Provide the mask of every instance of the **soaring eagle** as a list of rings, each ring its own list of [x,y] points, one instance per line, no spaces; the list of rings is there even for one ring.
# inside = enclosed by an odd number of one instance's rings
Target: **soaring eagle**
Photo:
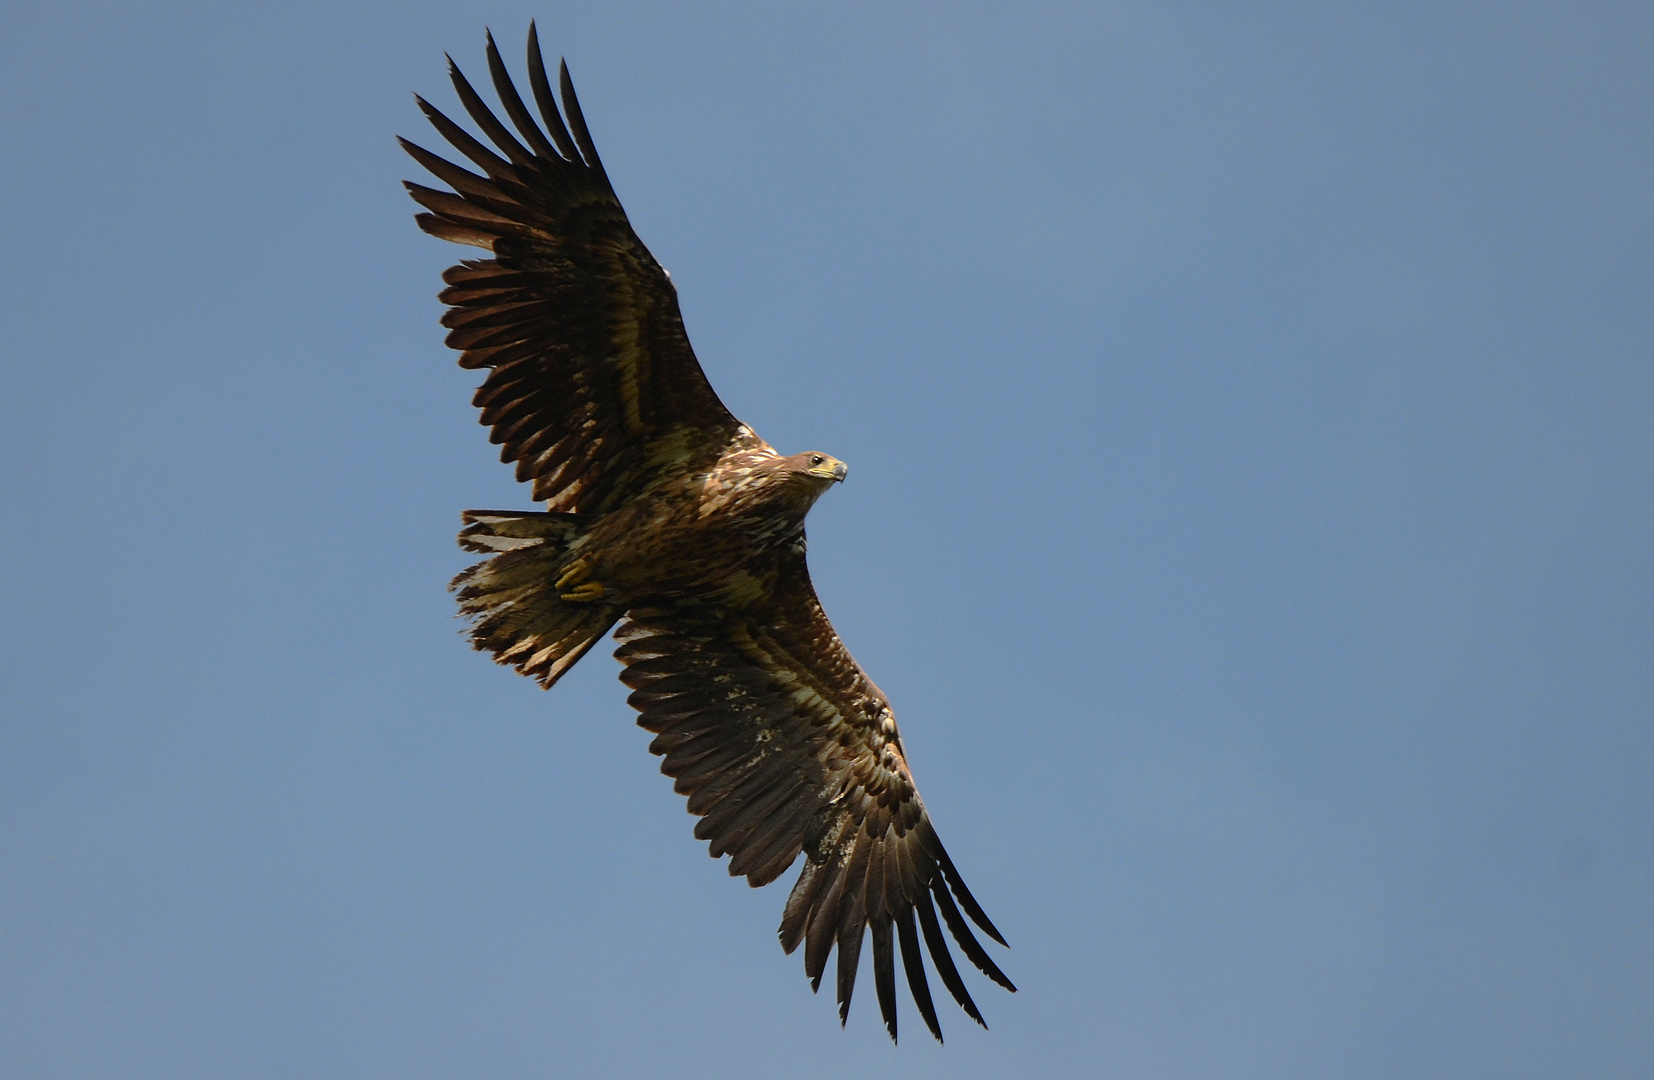
[[[816,990],[835,944],[840,1024],[846,1020],[865,931],[871,932],[875,987],[888,1033],[896,1038],[894,938],[918,1009],[933,1036],[942,1039],[918,941],[922,934],[936,972],[967,1015],[984,1023],[950,954],[942,923],[977,969],[1008,990],[1015,989],[977,940],[965,918],[1004,945],[945,851],[916,790],[889,702],[843,646],[818,602],[806,567],[804,519],[818,497],[847,474],[844,463],[817,451],[783,456],[727,411],[707,381],[687,340],[673,283],[631,229],[595,149],[564,64],[560,69],[560,114],[531,23],[527,50],[529,80],[543,129],[528,111],[488,34],[487,59],[495,90],[521,141],[506,128],[449,59],[449,74],[464,108],[495,148],[483,144],[422,98],[417,103],[438,132],[481,172],[472,172],[404,139],[401,145],[452,192],[408,183],[424,232],[491,252],[446,270],[443,324],[464,368],[489,370],[474,399],[492,439],[546,512],[466,511],[459,542],[467,550],[490,554],[452,582],[474,645],[549,688],[614,626],[629,700],[697,823],[693,833],[756,888],[807,856],[784,910],[778,935],[786,953],[803,944],[805,970]]]

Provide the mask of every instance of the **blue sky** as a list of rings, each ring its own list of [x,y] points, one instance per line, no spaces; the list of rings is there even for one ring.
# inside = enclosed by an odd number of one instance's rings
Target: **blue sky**
[[[1109,1076],[1140,1078],[1646,1077],[1654,1066],[1654,156],[1654,16],[1645,5],[653,5],[508,4],[42,5],[9,13],[0,51],[5,355],[0,380],[0,1052],[8,1077]],[[487,443],[437,323],[438,274],[460,252],[415,230],[394,133],[432,142],[410,92],[450,107],[441,52],[480,74],[485,24],[516,66],[529,17],[571,66],[599,149],[637,230],[677,280],[692,341],[725,403],[783,451],[824,449],[852,470],[810,518],[812,573],[842,637],[893,700],[922,790],[957,863],[1013,948],[996,954],[1022,992],[971,982],[993,1030],[944,1012],[945,1048],[930,1043],[904,997],[902,1045],[890,1047],[865,984],[845,1030],[773,939],[786,885],[753,892],[706,857],[600,649],[549,695],[465,647],[443,584],[468,560],[452,543],[461,508],[529,505]]]

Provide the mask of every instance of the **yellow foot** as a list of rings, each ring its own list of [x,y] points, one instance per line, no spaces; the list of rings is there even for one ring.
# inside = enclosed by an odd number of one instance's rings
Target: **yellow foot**
[[[594,560],[584,556],[569,565],[555,582],[555,587],[560,590],[582,582],[591,574],[595,566]]]
[[[605,588],[601,582],[593,581],[586,581],[570,591],[559,593],[560,599],[567,601],[585,602],[601,599],[605,594]]]

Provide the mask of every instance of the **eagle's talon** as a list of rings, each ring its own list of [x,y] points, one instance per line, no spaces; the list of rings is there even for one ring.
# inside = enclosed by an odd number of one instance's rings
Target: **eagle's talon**
[[[594,568],[592,561],[586,557],[581,557],[567,567],[555,582],[555,587],[560,590],[584,581],[591,573]]]
[[[604,586],[601,582],[593,581],[586,581],[579,585],[571,591],[559,593],[560,599],[567,601],[584,602],[597,600],[602,598],[606,591]]]

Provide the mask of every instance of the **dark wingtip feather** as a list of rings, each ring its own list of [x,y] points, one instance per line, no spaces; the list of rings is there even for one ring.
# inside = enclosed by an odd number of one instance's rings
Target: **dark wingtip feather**
[[[996,983],[1011,992],[1016,992],[1016,988],[992,960],[971,932],[969,925],[961,914],[943,880],[935,880],[931,886],[931,890],[953,937],[974,965]]]
[[[966,913],[976,925],[1002,946],[1009,947],[1005,939],[993,924],[969,890],[947,853],[938,840],[938,859],[952,892]]]
[[[553,146],[528,112],[508,72],[490,31],[485,30],[486,44],[486,56],[492,81],[503,107],[518,130],[529,143],[536,154],[544,158],[560,162],[564,160],[561,154]]]
[[[559,149],[562,156],[572,163],[581,161],[579,152],[568,132],[551,91],[544,64],[543,55],[535,27],[531,20],[527,49],[527,59],[531,89],[547,131]]]
[[[839,932],[837,974],[837,996],[841,1027],[846,1023],[859,965],[863,934],[866,924],[860,910],[848,915],[841,924]]]
[[[891,920],[886,915],[871,925],[875,986],[880,1009],[888,1034],[894,1043],[898,1042],[893,945]]]
[[[498,119],[449,56],[449,74],[450,80],[464,108],[481,130],[512,163],[520,167],[532,168],[536,163],[532,153],[518,142]]]
[[[808,916],[814,902],[821,872],[821,864],[806,860],[806,864],[798,877],[785,905],[778,935],[785,954],[791,955],[803,939]]]
[[[926,945],[944,985],[963,1010],[984,1029],[988,1026],[967,990],[948,949],[945,937],[942,933],[928,890],[921,890],[915,897],[915,910],[919,917]]]
[[[825,969],[827,958],[837,934],[839,909],[845,884],[844,868],[839,864],[827,862],[825,873],[830,875],[816,887],[819,891],[805,931],[805,972],[811,977],[813,990],[817,989]]]
[[[914,1000],[929,1030],[939,1043],[944,1042],[935,1008],[929,989],[914,923],[914,909],[910,906],[903,908],[897,922],[897,928],[904,968]]]
[[[512,176],[510,163],[495,154],[417,93],[415,99],[418,106],[429,121],[450,144],[495,179]]]
[[[566,61],[559,59],[559,87],[564,111],[567,115],[568,122],[582,156],[590,169],[595,173],[606,178],[606,173],[594,144],[578,101]]]

